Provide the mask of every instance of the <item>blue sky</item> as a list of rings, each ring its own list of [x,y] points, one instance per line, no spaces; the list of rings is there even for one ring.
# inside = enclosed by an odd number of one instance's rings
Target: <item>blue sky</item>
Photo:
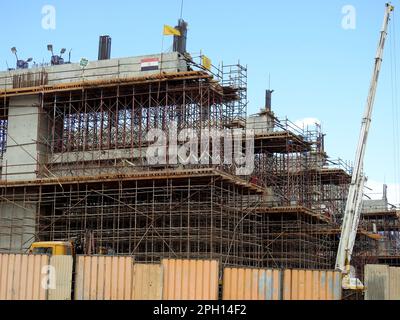
[[[382,23],[385,1],[379,0],[328,0],[288,0],[284,1],[260,0],[237,1],[233,0],[185,0],[184,17],[189,23],[189,37],[188,48],[190,52],[204,51],[214,62],[236,63],[240,58],[241,63],[249,65],[249,113],[256,113],[264,100],[264,91],[268,84],[268,74],[272,74],[272,88],[276,90],[273,99],[274,112],[280,117],[288,116],[293,121],[305,118],[316,118],[320,120],[326,135],[326,149],[331,157],[353,161],[363,111],[367,95],[380,28]],[[113,37],[112,57],[118,57],[157,53],[161,50],[162,24],[175,24],[180,14],[180,0],[148,0],[78,1],[2,0],[0,26],[3,31],[0,46],[0,66],[5,70],[6,64],[13,65],[14,59],[9,48],[16,46],[21,57],[33,57],[35,61],[50,60],[46,47],[47,43],[53,43],[56,48],[72,48],[72,60],[77,61],[82,57],[97,59],[98,35],[109,34]],[[393,113],[391,78],[392,62],[390,41],[394,41],[394,32],[390,31],[377,95],[374,115],[365,163],[365,168],[372,184],[386,183],[397,184],[400,178],[394,174],[395,165],[393,148],[394,142],[399,142],[393,136]],[[44,30],[41,25],[42,17],[41,9],[45,5],[53,5],[56,9],[56,30]],[[341,25],[343,17],[342,10],[343,5],[353,5],[356,10],[356,30],[344,30]],[[166,42],[165,49],[171,45],[170,37]],[[395,24],[399,13],[395,12],[394,19]],[[395,31],[400,34],[399,23]],[[396,47],[398,53],[398,42],[396,38]]]

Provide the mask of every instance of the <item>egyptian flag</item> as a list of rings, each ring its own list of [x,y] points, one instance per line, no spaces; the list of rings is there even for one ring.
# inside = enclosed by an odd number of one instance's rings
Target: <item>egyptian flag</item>
[[[145,59],[142,59],[141,62],[141,71],[152,71],[159,70],[159,59],[157,58],[149,58]]]

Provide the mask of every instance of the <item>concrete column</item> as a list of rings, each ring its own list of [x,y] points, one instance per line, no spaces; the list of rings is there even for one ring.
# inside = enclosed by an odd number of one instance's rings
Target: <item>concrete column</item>
[[[45,113],[41,111],[39,95],[29,95],[27,96],[17,96],[10,99],[8,120],[7,147],[3,162],[2,179],[11,181],[26,180],[33,180],[37,178],[43,164],[46,162],[46,146],[42,143],[46,140],[47,130],[47,123]]]

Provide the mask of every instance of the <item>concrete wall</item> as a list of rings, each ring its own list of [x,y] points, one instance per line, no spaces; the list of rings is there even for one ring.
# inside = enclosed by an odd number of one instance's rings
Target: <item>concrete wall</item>
[[[389,202],[388,204],[387,193],[387,185],[383,185],[383,190],[382,199],[376,200],[363,200],[363,212],[375,212],[384,211],[388,210]]]
[[[109,79],[144,76],[159,73],[160,71],[171,73],[181,71],[187,71],[187,64],[178,52],[158,54],[107,60],[95,61],[90,61],[83,71],[79,63],[66,64],[55,66],[17,70],[9,72],[0,72],[0,85],[2,88],[13,89],[13,75],[23,75],[29,73],[35,74],[43,71],[48,74],[48,84],[51,85],[63,83],[78,82],[83,80],[92,80]],[[141,60],[148,58],[158,58],[160,61],[159,66],[160,70],[141,72]]]
[[[365,213],[371,212],[375,212],[384,211],[388,210],[388,204],[387,200],[383,199],[381,200],[363,200],[363,212],[367,212]]]
[[[107,160],[130,159],[141,159],[145,157],[147,148],[143,148],[142,150],[136,149],[120,149],[100,150],[80,152],[80,151],[75,152],[57,153],[49,157],[49,162],[53,164],[69,164],[79,162],[85,162]]]
[[[45,152],[45,146],[42,142],[46,140],[47,130],[47,124],[46,115],[41,111],[38,94],[37,95],[14,97],[10,98],[8,127],[7,138],[7,149],[3,161],[2,175],[1,179],[13,181],[18,180],[25,180],[36,179],[40,168],[39,163],[44,163],[46,155]]]
[[[273,132],[274,128],[274,118],[268,113],[262,113],[254,115],[253,115],[248,118],[247,117],[246,128],[249,129],[253,129],[256,135],[257,134],[267,134]]]
[[[0,252],[6,253],[13,252],[17,253],[26,252],[34,240],[35,228],[35,224],[36,206],[20,202],[14,203],[0,203]]]

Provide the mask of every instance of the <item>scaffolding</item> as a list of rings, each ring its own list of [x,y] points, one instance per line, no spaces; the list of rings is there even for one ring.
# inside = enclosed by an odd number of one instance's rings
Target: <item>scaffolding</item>
[[[374,209],[363,212],[362,217],[361,226],[372,233],[376,235],[377,239],[373,246],[369,245],[364,245],[364,250],[368,256],[374,259],[378,263],[383,264],[387,264],[391,266],[400,266],[400,213],[397,209],[381,208]]]
[[[149,143],[145,137],[150,130],[162,130],[168,134],[171,122],[176,122],[178,132],[184,129],[191,129],[201,136],[201,131],[207,128],[222,128],[223,124],[221,114],[224,97],[219,86],[212,81],[207,73],[203,72],[178,73],[172,78],[161,78],[150,82],[145,79],[132,84],[121,82],[117,85],[110,87],[98,87],[88,88],[84,91],[70,91],[49,93],[43,96],[43,107],[49,119],[49,135],[50,160],[47,169],[58,176],[95,174],[99,172],[117,173],[126,170],[125,160],[137,167],[144,169],[151,168],[145,161],[144,155]]]
[[[333,269],[352,167],[339,160],[329,160],[324,148],[324,137],[319,126],[303,129],[286,119],[278,119],[270,112],[264,112],[259,119],[253,119],[255,171],[251,174],[239,177],[235,172],[236,164],[216,163],[171,163],[169,157],[170,142],[166,142],[166,163],[150,164],[144,156],[151,142],[146,138],[149,130],[161,130],[169,136],[172,131],[171,123],[175,123],[177,132],[188,129],[200,137],[205,131],[246,129],[247,103],[247,68],[239,64],[225,65],[211,72],[192,62],[186,72],[162,72],[142,77],[92,80],[41,86],[25,87],[18,81],[18,87],[0,93],[4,101],[0,123],[0,146],[3,154],[6,149],[9,99],[26,95],[38,95],[40,163],[35,163],[37,180],[13,181],[7,179],[7,163],[3,161],[2,180],[0,184],[0,206],[8,212],[15,210],[20,214],[0,219],[0,232],[7,240],[0,250],[4,250],[12,237],[20,237],[20,250],[26,249],[32,241],[74,241],[90,243],[90,253],[131,254],[137,261],[154,262],[164,258],[219,259],[222,266],[251,266],[255,267]],[[222,157],[226,150],[221,142]]]
[[[93,252],[105,252],[109,254],[132,255],[136,261],[149,262],[159,261],[163,258],[196,259],[218,259],[226,266],[260,266],[262,252],[260,243],[261,229],[260,221],[255,210],[257,202],[251,201],[249,196],[262,192],[258,188],[213,170],[187,171],[170,174],[159,172],[149,172],[145,174],[139,174],[123,179],[115,177],[107,180],[102,177],[95,181],[74,181],[33,185],[24,193],[18,193],[19,187],[10,187],[3,191],[2,198],[7,198],[10,202],[19,203],[23,206],[34,203],[38,209],[36,235],[31,241],[79,240],[83,235],[90,234],[94,243]]]
[[[247,105],[247,68],[238,62],[237,64],[227,65],[222,64],[221,75],[221,82],[224,89],[224,94],[229,100],[224,106],[224,116],[229,121],[225,123],[230,127],[235,127],[242,128],[246,125]]]
[[[329,221],[312,211],[303,207],[281,207],[267,208],[262,206],[256,209],[262,215],[264,254],[264,265],[268,268],[282,268],[286,269],[295,268],[322,269],[328,269],[332,268],[331,243],[329,236],[320,232],[320,227],[329,226]]]
[[[261,213],[263,229],[264,263],[268,268],[300,268],[329,269],[333,268],[336,255],[335,246],[338,240],[335,231],[340,229],[341,217],[343,215],[348,188],[351,177],[351,169],[340,160],[335,161],[329,160],[324,148],[324,136],[319,125],[302,129],[287,119],[274,119],[274,125],[268,130],[262,130],[263,122],[259,122],[260,128],[255,128],[257,133],[255,137],[255,152],[256,168],[253,180],[265,188],[267,192],[260,206],[257,211]]]

